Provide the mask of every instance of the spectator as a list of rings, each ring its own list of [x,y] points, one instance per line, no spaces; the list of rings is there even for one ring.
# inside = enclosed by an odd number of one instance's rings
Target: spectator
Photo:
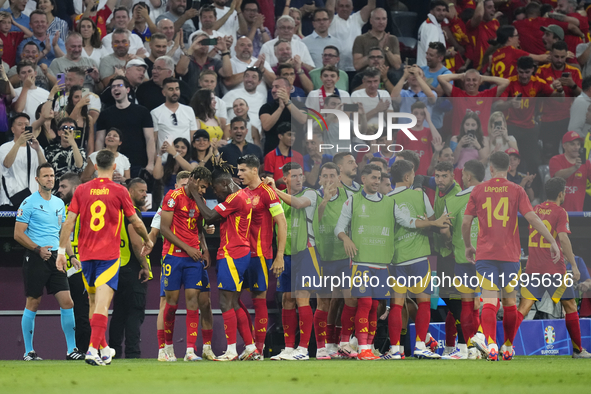
[[[452,132],[455,136],[459,133],[460,123],[466,113],[471,112],[475,112],[479,114],[481,121],[489,119],[492,105],[492,101],[488,100],[477,100],[477,98],[493,98],[500,97],[509,85],[509,81],[502,78],[481,75],[477,70],[471,69],[461,74],[451,74],[441,75],[437,77],[443,91],[448,96],[454,98],[453,102],[452,121]],[[497,85],[493,88],[479,91],[479,88],[482,83],[489,83]],[[451,84],[456,80],[462,80],[465,91]],[[488,129],[483,129],[483,135],[488,137]]]
[[[322,68],[321,77],[323,84],[321,88],[310,92],[306,100],[306,107],[314,109],[318,111],[324,108],[326,97],[334,95],[344,98],[349,98],[350,96],[348,92],[336,88],[339,78],[339,70],[333,66],[326,66]]]
[[[0,67],[0,80],[4,86],[4,90],[0,92],[0,145],[8,141],[9,134],[8,133],[9,129],[8,120],[8,112],[7,107],[9,107],[11,103],[14,96],[14,90],[7,77],[5,71],[4,67]]]
[[[10,12],[0,11],[0,38],[4,44],[3,49],[2,58],[10,67],[15,65],[18,45],[25,37],[25,29],[27,33],[27,37],[31,37],[32,33],[31,31],[23,26],[15,31],[10,31],[13,25]]]
[[[15,95],[13,99],[13,110],[16,112],[25,112],[30,118],[34,118],[37,107],[42,103],[51,98],[48,91],[35,85],[36,75],[35,68],[35,64],[29,61],[25,60],[18,64],[17,70],[22,87],[14,89]]]
[[[427,83],[423,70],[416,65],[404,68],[404,73],[402,77],[391,92],[391,96],[394,102],[400,106],[400,112],[406,113],[410,113],[411,106],[416,100],[425,103],[430,114],[432,113],[434,104],[436,103],[437,95]],[[410,119],[400,119],[398,123],[410,123]],[[406,82],[408,82],[408,89],[402,89]],[[426,123],[424,126],[428,126]]]
[[[549,17],[556,20],[570,23],[578,27],[582,35],[566,35],[564,40],[567,44],[569,52],[576,53],[577,46],[585,41],[588,33],[589,33],[589,24],[587,15],[584,16],[576,12],[578,4],[577,0],[557,0],[555,11],[548,14]],[[577,63],[577,59],[568,59],[573,63]]]
[[[152,76],[152,70],[155,62],[157,58],[167,55],[167,40],[165,35],[161,33],[155,32],[151,37],[149,42],[150,54],[144,60],[147,65],[147,73],[149,78],[153,77]]]
[[[302,66],[301,58],[297,55],[292,57],[291,45],[288,41],[280,40],[276,42],[275,49],[275,54],[278,60],[278,64],[271,69],[275,72],[275,74],[282,75],[279,71],[279,67],[284,64],[291,65],[295,71],[292,85],[302,89],[306,92],[313,90],[313,85],[306,69]]]
[[[104,144],[104,148],[114,153],[116,166],[113,175],[113,181],[119,183],[124,184],[127,179],[130,179],[130,169],[131,165],[128,158],[119,152],[119,149],[123,142],[123,132],[113,126],[108,131],[105,137]],[[87,182],[98,176],[98,172],[95,170],[96,158],[98,151],[95,151],[88,156],[87,163],[81,177],[81,182]]]
[[[483,59],[483,55],[489,47],[489,41],[495,38],[497,30],[500,26],[499,22],[495,17],[496,10],[493,0],[478,0],[473,16],[466,24],[468,36],[472,38],[473,43],[473,47],[469,54],[474,68],[481,70],[483,63],[487,63],[489,59]]]
[[[95,23],[91,18],[85,17],[80,20],[77,27],[77,30],[81,35],[83,39],[83,50],[81,56],[89,58],[95,61],[95,63],[100,65],[101,59],[109,54],[110,50],[104,47],[101,40],[101,34]]]
[[[247,130],[245,138],[248,143],[253,143],[262,149],[262,143],[259,128],[254,126],[249,115],[249,107],[246,100],[241,98],[234,100],[232,111],[233,117],[239,117],[247,121],[247,125],[246,128]],[[256,117],[256,118],[258,122],[258,115]]]
[[[222,159],[234,167],[234,177],[237,177],[237,167],[239,158],[245,155],[251,154],[257,157],[262,164],[264,159],[264,158],[260,147],[254,144],[246,142],[246,138],[248,130],[248,123],[244,118],[236,117],[231,120],[230,127],[230,135],[231,141],[226,145],[220,149],[220,154],[222,155]]]
[[[321,71],[325,66],[333,66],[337,68],[339,73],[339,78],[336,85],[336,88],[347,91],[349,90],[349,76],[342,68],[338,69],[340,61],[340,50],[335,46],[329,45],[324,48],[322,55],[322,64],[321,66],[310,71],[309,76],[313,84],[314,89],[320,89],[322,82],[320,77]]]
[[[562,137],[562,143],[564,150],[564,154],[555,156],[549,161],[550,177],[559,177],[566,180],[566,194],[564,202],[562,206],[566,211],[582,211],[584,204],[586,187],[588,180],[591,180],[591,161],[588,160],[588,152],[585,158],[580,156],[580,149],[583,143],[583,139],[577,132],[570,131]]]
[[[73,86],[70,90],[65,111],[65,115],[75,120],[77,127],[81,132],[80,135],[74,136],[79,147],[83,148],[90,152],[94,152],[95,135],[94,134],[94,127],[96,119],[89,115],[89,111],[88,107],[90,103],[90,98],[82,93],[82,87],[78,86]]]
[[[505,151],[509,156],[509,170],[507,173],[507,180],[519,185],[524,188],[530,200],[533,201],[534,197],[534,192],[532,188],[532,183],[537,174],[524,174],[517,171],[521,161],[519,151],[513,148],[510,148]]]
[[[279,142],[275,149],[266,154],[264,158],[264,171],[268,172],[273,174],[273,178],[276,182],[284,177],[281,168],[288,162],[297,162],[303,169],[303,158],[300,153],[291,149],[295,142],[296,136],[290,123],[284,122],[277,125],[276,130]]]
[[[363,103],[368,123],[378,123],[378,116],[380,113],[393,110],[390,95],[387,91],[378,89],[380,81],[380,70],[373,68],[368,68],[363,73],[363,84],[364,88],[353,92],[351,96],[352,101],[359,103],[359,102]]]
[[[24,199],[31,194],[37,191],[38,185],[35,179],[35,169],[41,164],[46,162],[43,150],[34,136],[32,132],[25,132],[25,128],[29,126],[29,116],[24,113],[17,113],[11,120],[10,124],[11,130],[14,136],[14,140],[3,144],[0,148],[0,166],[2,177],[2,187],[0,193],[0,211],[16,211]]]
[[[320,149],[323,142],[323,133],[316,131],[313,134],[311,139],[305,141],[307,154],[303,156],[303,166],[306,183],[309,187],[316,189],[320,186],[319,181],[320,169],[325,163],[332,162],[334,156],[327,154],[323,154]]]
[[[383,50],[377,46],[369,50],[368,61],[369,59],[369,67],[378,69],[380,72],[380,82],[379,89],[385,90],[391,92],[402,76],[403,69],[395,70],[385,65],[385,55]],[[363,88],[363,79],[364,73],[360,72],[354,75],[351,86],[352,90],[355,91]]]
[[[174,78],[168,78],[163,81],[162,92],[165,98],[165,102],[161,105],[150,112],[152,119],[155,133],[154,137],[157,141],[157,145],[160,149],[167,140],[171,146],[170,142],[178,138],[182,138],[188,141],[192,141],[193,135],[198,128],[195,118],[195,113],[191,107],[179,103],[180,93],[180,89],[178,80]],[[165,156],[164,161],[167,161]]]
[[[226,48],[226,40],[219,40],[215,48],[222,54],[221,61],[208,56],[209,46],[200,44],[209,37],[204,33],[198,33],[192,37],[192,42],[185,56],[181,57],[176,67],[176,73],[191,87],[191,95],[201,88],[198,82],[200,73],[205,69],[213,70],[222,77],[230,77],[232,74],[232,65],[230,61],[230,53]],[[217,96],[221,96],[221,85],[219,82],[216,93]]]
[[[232,41],[236,43],[236,35],[240,25],[245,25],[246,23],[242,14],[242,10],[236,10],[236,7],[241,7],[242,2],[236,1],[231,2],[230,7],[226,7],[227,0],[213,0],[213,8],[215,18],[216,16],[217,21],[213,28],[219,32],[222,36],[228,36],[232,37]],[[200,20],[200,29],[203,29],[203,17]]]
[[[37,107],[35,114],[37,119],[33,122],[33,132],[39,143],[42,148],[45,149],[52,144],[59,143],[59,137],[57,134],[57,123],[54,117],[54,112],[52,108],[52,101],[47,101]]]
[[[200,75],[199,84],[203,89],[207,89],[213,92],[216,90],[217,84],[217,75],[214,71],[210,70],[204,70]],[[214,96],[215,103],[214,106],[215,112],[215,116],[219,119],[222,129],[225,129],[227,125],[227,111],[226,106],[220,97]]]
[[[129,10],[125,7],[118,7],[113,12],[113,26],[114,32],[106,35],[102,39],[103,48],[104,47],[110,55],[114,50],[112,43],[115,32],[119,30],[127,31],[128,33],[129,42],[128,53],[140,57],[146,57],[146,51],[144,47],[142,39],[136,34],[132,34],[128,27],[130,21],[129,14]]]
[[[316,0],[313,4],[306,0],[276,0],[276,10],[279,11],[277,15],[281,14],[281,9],[283,9],[283,15],[288,15],[287,11],[289,8],[289,15],[295,19],[296,15],[300,19],[299,24],[296,25],[296,29],[294,30],[300,38],[304,38],[312,33],[313,29],[312,15],[315,9],[325,7],[325,0]],[[285,8],[283,7],[285,3]]]
[[[69,31],[69,27],[67,22],[56,16],[57,14],[57,7],[56,0],[37,0],[37,9],[42,11],[46,14],[48,21],[48,29],[47,33],[50,35],[54,34],[55,32],[59,32],[61,37],[64,39],[68,36]]]
[[[264,26],[265,16],[259,12],[259,4],[255,1],[251,2],[243,2],[241,6],[242,14],[246,23],[244,27],[239,27],[238,32],[238,36],[245,36],[249,38],[253,45],[253,52],[252,56],[258,57],[263,44],[271,40],[272,36],[268,28]]]
[[[298,76],[295,70],[293,65],[289,63],[286,63],[277,65],[277,71],[278,77],[285,78],[289,82],[290,86],[289,94],[290,98],[297,98],[299,102],[304,101],[300,98],[304,98],[307,96],[303,89],[294,85]],[[267,102],[273,101],[272,95],[272,91],[270,90],[267,95]]]
[[[192,152],[192,161],[197,162],[197,166],[203,166],[212,171],[213,169],[213,163],[212,158],[220,156],[216,146],[210,143],[209,133],[206,130],[198,129],[193,135],[193,140],[191,152]]]
[[[185,45],[187,42],[189,37],[196,29],[192,19],[198,15],[198,10],[193,8],[186,9],[186,0],[169,0],[168,5],[168,12],[161,14],[156,20],[157,24],[161,19],[168,19],[174,23],[174,31],[176,32],[182,28]]]
[[[542,38],[544,45],[544,47],[548,52],[552,50],[552,45],[557,42],[564,40],[564,33],[563,29],[559,26],[555,25],[550,25],[547,27],[543,27],[541,28],[544,33]]]
[[[65,78],[65,87],[66,95],[60,95],[55,102],[54,111],[61,113],[67,105],[67,101],[70,89],[74,86],[83,86],[85,80],[86,72],[84,69],[77,67],[72,67],[67,72]],[[94,119],[98,119],[99,114],[101,110],[101,105],[100,98],[96,94],[89,92],[87,96],[90,100],[89,107],[89,113]],[[64,88],[56,85],[53,88],[59,87],[57,88],[63,89]]]
[[[60,120],[58,127],[58,134],[61,141],[57,144],[53,144],[48,147],[45,153],[47,161],[53,165],[57,177],[60,177],[66,173],[71,172],[79,174],[83,171],[86,155],[84,149],[79,148],[75,140],[75,132],[78,128],[75,120],[67,117]],[[54,191],[57,191],[59,184],[54,186]]]
[[[36,10],[30,14],[31,22],[31,29],[34,35],[25,39],[19,44],[17,51],[17,63],[21,60],[23,49],[26,43],[31,41],[36,43],[39,47],[50,48],[43,59],[38,62],[49,66],[54,59],[58,57],[62,57],[66,51],[64,43],[58,32],[51,35],[47,33],[48,23],[46,14],[42,11]]]
[[[111,92],[117,104],[107,108],[101,112],[97,122],[97,130],[95,146],[97,150],[103,149],[106,131],[115,127],[124,132],[123,143],[121,147],[121,153],[128,157],[131,165],[130,174],[132,178],[137,177],[142,169],[152,173],[154,167],[155,151],[154,132],[152,118],[146,108],[129,102],[128,97],[130,86],[126,78],[121,76],[117,76],[111,80]]]
[[[25,10],[26,6],[28,0],[9,0],[9,7],[8,12],[12,15],[12,19],[20,25],[29,28],[30,24],[30,17],[24,14],[23,11]],[[20,29],[15,25],[10,28],[10,32],[18,32]]]
[[[443,90],[437,78],[441,75],[451,74],[451,71],[445,67],[443,63],[446,53],[445,46],[439,42],[431,42],[428,46],[425,57],[426,59],[426,65],[421,67],[426,79],[427,84],[436,92],[438,97],[442,97],[444,94]]]
[[[184,52],[183,51],[184,43],[183,38],[183,34],[182,30],[175,34],[175,29],[174,24],[171,20],[167,19],[161,19],[157,24],[158,29],[167,39],[168,46],[167,47],[167,55],[174,59],[175,65],[179,61]]]
[[[313,65],[317,68],[323,66],[323,61],[322,57],[323,51],[326,46],[338,46],[341,44],[338,39],[329,33],[330,20],[328,16],[328,11],[323,8],[316,8],[312,14],[312,22],[315,30],[301,41],[307,46],[313,61]]]
[[[441,24],[446,21],[446,14],[449,10],[447,3],[442,0],[432,0],[429,5],[430,11],[427,16],[427,20],[422,23],[418,32],[417,59],[416,64],[422,68],[427,66],[426,54],[431,43],[438,42],[445,46],[446,42],[445,36]]]
[[[370,23],[372,27],[368,32],[356,38],[353,45],[353,59],[355,70],[362,71],[369,66],[369,50],[375,47],[381,48],[385,55],[386,66],[396,70],[400,68],[402,63],[400,55],[399,43],[396,37],[385,31],[387,24],[387,12],[382,8],[377,8],[371,12]]]
[[[84,18],[90,18],[97,26],[101,39],[106,36],[107,32],[107,27],[106,23],[110,16],[117,3],[117,0],[107,0],[107,1],[104,7],[99,9],[98,5],[96,4],[96,0],[82,0],[84,7],[84,12],[76,16],[75,20],[77,24]]]
[[[21,60],[27,60],[33,62],[36,66],[37,77],[35,82],[36,86],[40,87],[46,90],[50,90],[56,83],[56,77],[46,64],[38,64],[38,61],[43,54],[39,49],[38,45],[34,42],[30,41],[24,45]],[[15,87],[19,87],[21,82],[17,72],[17,66],[15,65],[7,71],[7,76],[9,77],[11,84]]]
[[[336,115],[332,114],[326,114],[324,115],[328,128],[324,133],[323,139],[327,149],[323,149],[323,153],[334,155],[338,154],[339,134],[339,121]],[[360,132],[364,134],[370,134],[371,132],[367,124],[366,112],[365,114],[363,103],[358,103],[359,127]],[[325,108],[330,109],[342,109],[342,101],[340,97],[332,95],[326,98],[325,103]],[[350,125],[353,127],[352,120]],[[377,130],[377,125],[375,125],[375,129]]]
[[[306,45],[300,40],[294,39],[295,21],[289,16],[284,15],[277,19],[277,37],[266,42],[261,48],[260,54],[265,55],[265,60],[273,67],[279,63],[277,58],[275,55],[275,45],[277,41],[282,40],[290,42],[293,56],[299,56],[302,62],[302,67],[309,71],[313,69],[314,62]]]
[[[273,101],[265,104],[261,108],[259,114],[263,133],[265,138],[264,151],[265,154],[271,152],[279,144],[278,130],[277,128],[278,124],[291,122],[293,117],[294,121],[300,124],[304,124],[306,120],[306,116],[290,101],[289,94],[290,84],[287,79],[280,77],[273,81],[273,86],[271,90]]]
[[[246,69],[255,68],[259,71],[260,76],[256,88],[259,93],[266,94],[268,85],[270,87],[275,77],[274,71],[271,67],[268,62],[264,60],[264,55],[257,58],[253,57],[253,50],[252,41],[247,37],[242,37],[237,40],[235,51],[237,55],[231,59],[231,66],[232,72],[230,76],[224,79],[225,86],[230,90],[239,89],[244,89],[244,78]]]
[[[483,136],[481,122],[479,116],[472,112],[466,114],[462,121],[459,135],[451,137],[450,144],[455,145],[454,154],[454,167],[463,169],[465,162],[472,160],[477,160],[487,165],[490,154],[490,149],[488,139]]]
[[[111,79],[123,72],[126,63],[135,56],[130,56],[129,51],[130,46],[129,42],[131,34],[128,30],[122,29],[115,29],[113,33],[111,45],[114,52],[102,58],[100,64],[100,77],[104,86],[109,86]]]
[[[376,0],[368,0],[367,4],[359,12],[353,13],[353,4],[352,0],[327,0],[326,7],[328,11],[330,22],[329,33],[342,43],[353,43],[357,37],[361,35],[363,26],[368,22],[371,13],[376,7]],[[351,76],[356,70],[354,66],[353,59],[352,47],[348,44],[343,46],[340,55],[341,58],[340,67]]]
[[[65,73],[73,67],[78,67],[84,69],[86,73],[85,81],[84,85],[93,92],[98,92],[102,90],[101,78],[99,74],[98,65],[93,59],[82,56],[83,48],[83,38],[78,32],[72,32],[66,39],[66,55],[55,59],[51,62],[50,69],[56,76],[59,73]]]
[[[505,116],[502,112],[498,111],[491,114],[488,123],[488,129],[490,130],[489,139],[490,154],[501,151],[505,151],[509,149],[518,149],[518,145],[514,136],[509,136],[506,123]],[[491,179],[491,175],[489,165],[489,163],[485,163],[485,180]]]
[[[304,37],[303,33],[302,32],[302,14],[301,10],[295,7],[289,7],[289,5],[287,5],[287,0],[286,2],[286,7],[284,8],[283,15],[287,15],[293,18],[295,23],[294,34],[298,38],[303,39]]]
[[[267,101],[267,94],[258,91],[257,87],[261,81],[262,75],[259,68],[249,67],[243,73],[243,88],[234,88],[224,95],[223,100],[223,105],[227,112],[226,119],[231,119],[237,116],[243,117],[257,129],[257,134],[261,126],[258,114],[260,109]],[[247,104],[248,114],[237,115],[233,109],[237,99],[243,99]],[[249,131],[246,137],[247,141],[252,142],[254,137]]]
[[[574,101],[570,109],[570,118],[568,126],[568,130],[577,132],[584,139],[591,129],[591,115],[587,113],[591,107],[591,76],[586,76],[581,83],[581,93]]]
[[[147,65],[143,59],[137,58],[138,59],[133,59],[128,62],[125,67],[125,76],[128,80],[130,84],[130,90],[128,98],[131,103],[137,104],[137,88],[144,82],[147,66]],[[104,104],[105,108],[115,104],[115,102],[112,95],[110,86],[109,86],[100,94],[101,102]]]
[[[158,33],[158,29],[150,17],[150,10],[147,4],[143,2],[140,2],[133,5],[132,10],[132,18],[127,26],[133,26],[132,33],[140,37],[143,43],[150,42],[152,35]]]
[[[174,76],[174,62],[172,58],[168,56],[163,56],[156,59],[152,72],[152,78],[149,80],[143,83],[138,87],[136,96],[139,104],[145,107],[150,111],[154,109],[165,102],[165,98],[162,93],[162,85],[164,80]],[[184,81],[180,80],[179,83],[181,94],[179,101],[181,104],[188,105],[191,98],[190,88]]]
[[[163,188],[163,196],[173,189],[176,182],[176,176],[179,171],[191,171],[197,166],[197,162],[192,160],[191,147],[189,141],[184,138],[180,137],[173,140],[173,144],[169,144],[168,140],[164,141],[156,158],[154,169],[154,179],[158,180],[162,180]],[[163,164],[163,154],[168,154],[165,160],[165,164]]]
[[[217,20],[216,13],[216,8],[211,5],[206,5],[199,10],[199,19],[200,29],[191,35],[195,35],[197,33],[204,33],[211,39],[225,40],[228,48],[235,42],[235,38],[232,34],[225,36],[216,30],[221,27]],[[217,53],[213,53],[212,56],[219,59],[219,55]],[[210,52],[214,47],[208,46]],[[189,41],[191,41],[192,37],[189,37]]]
[[[540,78],[545,80],[547,84],[552,84],[555,80],[559,80],[564,90],[565,99],[564,102],[556,102],[556,99],[546,103],[541,111],[540,134],[540,139],[543,143],[542,158],[543,163],[547,164],[551,158],[559,153],[559,147],[562,137],[568,129],[570,109],[575,97],[579,96],[582,92],[581,87],[582,79],[580,70],[573,66],[566,64],[568,48],[564,40],[553,44],[550,54],[550,63],[539,67],[536,74]]]
[[[385,167],[385,172],[389,172],[389,169],[396,160],[396,154],[392,148],[388,147],[394,143],[388,140],[386,135],[381,135],[376,141],[376,145],[378,145],[377,151],[372,153],[368,158],[366,154],[365,157],[368,165],[377,159],[382,160]]]

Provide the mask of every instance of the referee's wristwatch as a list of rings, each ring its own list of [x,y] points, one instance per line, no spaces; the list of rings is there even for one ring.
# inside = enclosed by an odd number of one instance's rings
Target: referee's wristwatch
[[[40,254],[41,247],[38,245],[34,248],[34,252],[37,252],[35,253]]]

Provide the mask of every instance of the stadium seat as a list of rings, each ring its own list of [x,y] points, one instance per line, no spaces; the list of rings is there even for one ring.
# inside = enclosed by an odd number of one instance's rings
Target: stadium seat
[[[396,11],[392,11],[393,31],[396,36],[400,39],[400,37],[416,37],[417,35],[416,29],[417,13],[415,12]]]

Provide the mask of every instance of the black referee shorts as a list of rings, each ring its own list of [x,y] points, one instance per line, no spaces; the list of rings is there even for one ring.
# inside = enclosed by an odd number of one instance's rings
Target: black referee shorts
[[[57,251],[54,251],[49,259],[45,262],[37,253],[26,250],[23,263],[23,276],[25,288],[25,297],[37,298],[42,296],[44,286],[47,290],[47,294],[55,294],[61,291],[69,291],[70,289],[66,273],[59,271],[56,266]]]

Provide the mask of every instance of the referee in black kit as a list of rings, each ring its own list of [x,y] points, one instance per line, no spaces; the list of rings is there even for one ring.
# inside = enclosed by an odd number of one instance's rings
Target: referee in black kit
[[[60,305],[61,323],[66,339],[67,347],[66,360],[84,360],[84,355],[76,349],[75,332],[75,320],[73,310],[73,303],[66,274],[57,270],[56,259],[58,251],[60,230],[65,219],[65,206],[62,200],[51,194],[55,181],[55,173],[51,163],[43,163],[36,170],[36,180],[38,184],[38,190],[23,201],[17,212],[14,234],[15,240],[28,250],[24,253],[23,270],[26,300],[26,304],[21,323],[25,348],[24,361],[36,361],[43,360],[34,352],[33,341],[35,318],[45,286],[48,294],[53,294]],[[79,261],[74,261],[73,265],[80,266]]]

